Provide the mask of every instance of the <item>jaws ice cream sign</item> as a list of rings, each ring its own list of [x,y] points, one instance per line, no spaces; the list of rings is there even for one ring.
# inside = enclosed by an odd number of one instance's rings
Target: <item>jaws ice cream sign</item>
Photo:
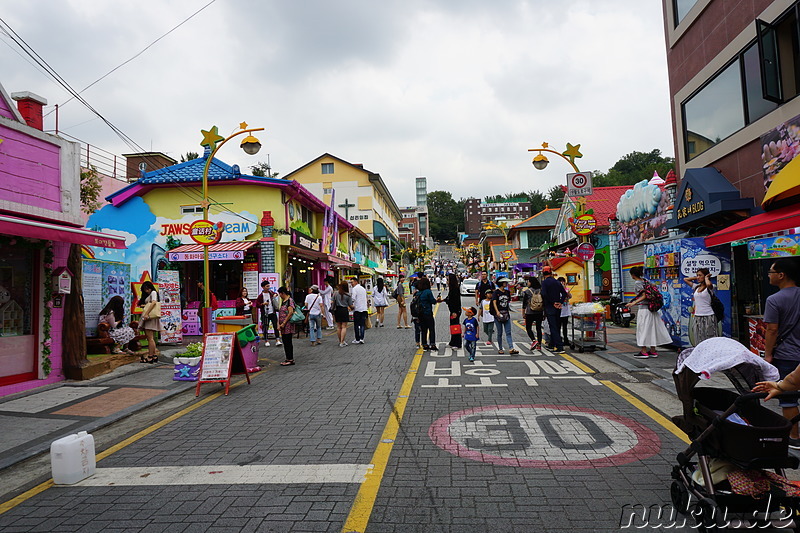
[[[223,214],[215,214],[214,219],[215,223],[223,225],[224,241],[237,241],[244,240],[258,229],[255,217],[244,215],[240,217],[230,213]],[[192,224],[198,221],[199,217],[196,215],[189,215],[179,220],[166,219],[159,217],[157,224],[159,224],[159,237],[165,240],[168,236],[179,240],[183,243],[190,243],[194,242],[191,238]]]

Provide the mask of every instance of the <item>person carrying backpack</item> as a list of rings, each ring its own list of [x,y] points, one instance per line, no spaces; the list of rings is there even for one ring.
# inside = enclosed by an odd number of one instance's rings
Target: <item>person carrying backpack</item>
[[[637,296],[630,304],[632,308],[638,303],[636,335],[637,344],[640,348],[639,353],[634,355],[635,358],[645,359],[658,357],[656,346],[672,343],[672,339],[663,321],[659,312],[663,304],[663,297],[657,287],[643,277],[643,269],[640,265],[630,268],[630,274],[635,281],[635,289]]]
[[[541,284],[537,277],[529,277],[527,280],[527,286],[522,293],[522,307],[524,310],[524,314],[526,331],[531,341],[530,351],[541,350],[542,336],[542,323],[544,319],[544,310],[543,299],[541,293]],[[535,338],[531,327],[535,324],[536,328],[536,336]]]
[[[412,285],[413,295],[410,304],[410,309],[411,319],[414,329],[415,343],[418,348],[422,348],[421,341],[421,329],[419,315],[419,303],[420,291],[416,289],[416,284]]]

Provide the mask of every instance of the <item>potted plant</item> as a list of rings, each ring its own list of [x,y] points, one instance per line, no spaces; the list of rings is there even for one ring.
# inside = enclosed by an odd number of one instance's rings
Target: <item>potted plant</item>
[[[177,355],[174,359],[175,366],[173,380],[180,381],[197,381],[200,368],[200,363],[203,350],[203,342],[198,342],[187,345],[185,351]]]

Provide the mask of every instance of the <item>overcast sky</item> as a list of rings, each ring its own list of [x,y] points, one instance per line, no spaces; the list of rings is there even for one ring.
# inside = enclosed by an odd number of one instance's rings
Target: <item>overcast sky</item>
[[[528,150],[546,141],[561,151],[567,142],[580,143],[584,158],[576,162],[582,170],[606,170],[627,152],[660,149],[666,155],[673,156],[661,2],[651,0],[409,0],[400,1],[308,0],[299,1],[217,0],[192,19],[83,94],[91,105],[145,150],[160,151],[178,159],[183,152],[200,151],[201,130],[217,124],[222,135],[233,133],[241,121],[267,130],[259,136],[264,148],[256,157],[247,157],[231,141],[218,154],[219,159],[245,167],[269,157],[274,171],[286,174],[326,152],[381,174],[399,205],[414,204],[414,177],[427,176],[429,190],[449,190],[456,198],[549,188],[564,181],[568,163],[552,158],[547,171],[534,171]],[[206,4],[208,0],[133,1],[77,0],[0,0],[0,16],[77,91],[133,56]],[[6,35],[0,35],[0,81],[8,92],[31,91],[45,97],[49,104],[60,104],[59,129],[117,155],[133,151],[77,101],[66,102],[68,93],[26,59]],[[52,112],[45,120],[45,129],[56,127]]]

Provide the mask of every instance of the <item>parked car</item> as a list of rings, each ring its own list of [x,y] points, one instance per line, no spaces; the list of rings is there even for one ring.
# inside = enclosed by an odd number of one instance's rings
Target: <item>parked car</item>
[[[474,295],[476,288],[480,281],[476,279],[465,279],[460,286],[460,294],[463,296]]]

